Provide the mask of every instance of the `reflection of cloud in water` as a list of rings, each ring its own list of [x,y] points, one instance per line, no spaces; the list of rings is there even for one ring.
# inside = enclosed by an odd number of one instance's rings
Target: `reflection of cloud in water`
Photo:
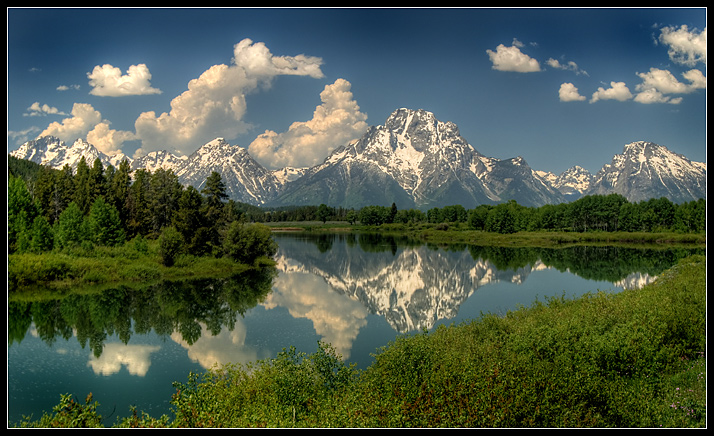
[[[266,309],[271,309],[279,306],[286,308],[294,318],[305,318],[311,320],[317,334],[321,336],[322,340],[332,345],[337,353],[345,359],[349,358],[353,342],[359,333],[360,328],[364,327],[367,323],[366,319],[368,312],[364,305],[341,294],[333,291],[323,278],[311,274],[301,273],[281,273],[274,281],[273,291],[269,294],[263,304]]]
[[[151,353],[158,351],[160,346],[138,345],[126,345],[119,343],[112,343],[106,344],[99,358],[92,356],[86,365],[92,368],[95,374],[108,376],[116,373],[120,370],[122,366],[126,366],[131,375],[137,375],[143,377],[147,372],[151,364],[150,358]]]
[[[202,336],[191,345],[182,339],[181,334],[176,332],[171,335],[172,339],[188,351],[188,357],[192,360],[199,363],[203,368],[208,369],[215,365],[221,366],[229,363],[240,364],[245,364],[269,357],[267,351],[261,352],[252,347],[245,344],[246,334],[246,326],[238,319],[232,332],[224,327],[219,334],[214,336],[202,323]]]

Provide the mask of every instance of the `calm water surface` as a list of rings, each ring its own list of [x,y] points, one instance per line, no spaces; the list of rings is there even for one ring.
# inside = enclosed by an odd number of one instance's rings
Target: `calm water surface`
[[[477,318],[484,312],[501,313],[553,296],[575,296],[598,291],[616,292],[644,285],[690,251],[678,250],[646,250],[603,247],[582,247],[566,249],[518,249],[458,245],[434,246],[399,238],[370,235],[275,234],[279,249],[276,269],[248,273],[231,279],[167,282],[31,302],[8,301],[8,421],[16,423],[24,416],[39,417],[59,402],[60,394],[71,393],[81,402],[91,392],[108,427],[129,414],[130,405],[153,416],[171,415],[170,400],[174,381],[185,382],[189,372],[202,372],[216,364],[249,362],[272,357],[289,346],[311,354],[319,341],[329,342],[346,360],[366,369],[376,351],[401,335]]]

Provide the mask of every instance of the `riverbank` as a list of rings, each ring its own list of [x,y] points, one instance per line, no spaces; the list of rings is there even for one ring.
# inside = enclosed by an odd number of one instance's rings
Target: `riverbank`
[[[640,246],[667,246],[678,245],[692,247],[706,247],[706,233],[651,232],[568,232],[544,231],[522,232],[503,234],[470,229],[466,224],[385,224],[376,226],[354,225],[339,221],[326,222],[310,221],[308,222],[282,222],[264,223],[274,232],[325,232],[343,233],[376,232],[386,234],[396,234],[413,238],[424,242],[437,243],[459,243],[489,246],[534,246],[546,248],[551,247],[562,247],[570,245],[609,245],[620,244]]]
[[[244,366],[230,365],[199,374],[188,374],[188,381],[175,383],[176,393],[172,398],[173,416],[152,417],[135,410],[128,417],[118,410],[115,427],[387,427],[431,427],[536,428],[559,427],[588,428],[611,427],[653,428],[668,427],[706,427],[706,258],[692,255],[663,273],[657,281],[638,290],[591,294],[573,299],[557,297],[500,315],[486,315],[480,319],[403,337],[376,351],[374,363],[362,372],[343,364],[330,347],[323,344],[315,354],[307,355],[291,348],[275,357]],[[57,408],[37,421],[21,423],[26,427],[110,426],[97,412],[92,397],[84,401],[63,397]],[[96,398],[110,404],[111,398]]]
[[[252,265],[243,264],[226,257],[198,256],[187,254],[177,255],[173,266],[165,266],[162,262],[157,241],[148,241],[145,247],[138,249],[130,242],[118,247],[93,247],[87,252],[69,254],[56,252],[11,254],[8,257],[8,291],[40,289],[44,292],[60,292],[67,289],[86,286],[98,287],[109,284],[114,285],[125,282],[149,282],[169,279],[174,280],[205,277],[225,277],[238,274],[254,266],[274,265],[274,260],[266,258],[260,258]]]

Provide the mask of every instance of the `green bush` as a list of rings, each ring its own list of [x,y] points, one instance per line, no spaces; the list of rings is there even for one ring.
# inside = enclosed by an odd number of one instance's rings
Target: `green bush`
[[[159,253],[163,265],[170,267],[174,264],[176,258],[181,251],[183,246],[183,239],[180,233],[173,227],[165,227],[162,232],[159,238]]]
[[[250,224],[245,224],[235,221],[230,224],[224,240],[223,247],[225,255],[240,263],[253,264],[261,257],[273,257],[277,251],[277,243],[273,240],[270,228],[263,224],[258,223]]]

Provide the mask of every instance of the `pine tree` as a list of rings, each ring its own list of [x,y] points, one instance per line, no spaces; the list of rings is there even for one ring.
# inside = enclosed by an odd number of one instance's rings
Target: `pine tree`
[[[119,212],[120,219],[124,228],[128,230],[128,222],[129,218],[126,204],[132,184],[131,177],[131,171],[129,163],[126,159],[120,163],[118,168],[115,172],[109,184],[109,195],[107,196],[111,198],[111,203],[116,207]]]
[[[105,175],[103,165],[100,159],[96,158],[89,172],[89,190],[90,202],[93,203],[98,197],[106,195],[106,190],[107,184]]]
[[[61,249],[70,248],[83,242],[87,237],[84,231],[85,228],[83,224],[85,219],[81,211],[75,202],[71,202],[60,215],[57,221],[55,231],[55,238],[57,247]]]
[[[45,216],[39,215],[33,220],[32,226],[30,231],[29,250],[35,253],[39,253],[52,250],[54,243],[54,237],[52,228]]]
[[[151,173],[145,169],[138,169],[134,174],[135,179],[129,190],[124,206],[126,217],[126,227],[131,238],[136,235],[148,235],[151,230],[151,216],[150,211],[149,196]]]
[[[124,243],[125,239],[125,234],[122,228],[118,213],[115,207],[109,204],[105,201],[103,196],[99,196],[94,202],[89,212],[88,221],[91,240],[99,245],[114,246]]]
[[[204,227],[204,218],[202,213],[203,197],[194,187],[189,185],[182,193],[178,201],[177,209],[174,214],[173,221],[173,225],[182,236],[189,246],[188,249],[193,253],[195,248],[202,252],[205,250],[204,244],[197,241],[199,247],[193,247],[191,243],[200,228]]]
[[[74,180],[74,189],[73,200],[79,207],[82,213],[86,215],[89,211],[92,201],[90,190],[90,170],[83,155],[77,166],[76,173]]]
[[[36,217],[40,214],[40,210],[31,195],[24,180],[10,175],[8,177],[8,252],[11,253],[17,251],[22,246],[21,241],[30,239],[29,232]]]
[[[162,228],[171,225],[171,221],[183,188],[179,182],[177,176],[170,170],[160,168],[155,171],[150,180],[149,199],[150,210],[152,218],[153,232],[159,234]]]

